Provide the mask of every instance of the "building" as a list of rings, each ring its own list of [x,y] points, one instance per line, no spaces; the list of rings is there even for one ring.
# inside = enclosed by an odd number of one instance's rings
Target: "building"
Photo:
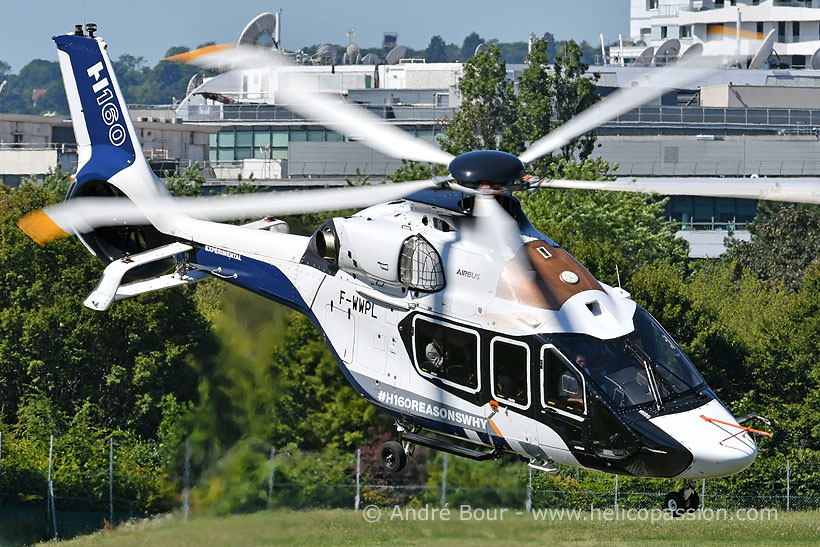
[[[681,52],[698,43],[707,45],[711,42],[727,42],[728,53],[733,53],[731,43],[735,40],[742,42],[743,54],[753,55],[755,45],[767,35],[774,30],[774,50],[777,54],[769,62],[775,67],[811,67],[814,54],[820,50],[820,0],[630,0],[630,37],[633,45],[622,48],[625,64],[633,63],[647,47],[657,48],[669,39],[679,39]],[[617,56],[617,51],[610,54]]]
[[[70,119],[59,116],[42,116],[11,114],[0,114],[0,183],[16,187],[26,178],[40,178],[59,165],[63,171],[74,171],[77,165],[76,141]],[[217,131],[218,127],[206,124],[184,124],[164,108],[136,107],[131,111],[134,125],[143,147],[143,152],[157,174],[161,176],[168,170],[175,172],[195,163],[204,164],[209,156],[210,136]]]

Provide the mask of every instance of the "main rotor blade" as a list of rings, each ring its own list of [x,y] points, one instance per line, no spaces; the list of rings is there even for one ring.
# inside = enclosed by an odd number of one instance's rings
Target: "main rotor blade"
[[[140,201],[139,208],[127,198],[103,197],[77,198],[27,214],[18,224],[30,237],[40,244],[76,233],[88,233],[99,227],[109,226],[144,225],[156,223],[166,226],[178,215],[214,221],[280,216],[368,207],[379,203],[391,201],[425,189],[440,187],[442,183],[430,180],[412,182],[331,189],[284,192],[272,192],[196,198],[159,198]]]
[[[608,182],[599,182],[571,180],[555,180],[542,183],[540,187],[549,188],[618,191],[635,192],[668,196],[676,195],[735,198],[815,204],[820,204],[820,183],[817,179],[799,178],[757,178],[683,178],[665,179],[661,178],[633,179],[629,178]]]
[[[171,57],[166,60],[188,63],[209,68],[232,69],[248,69],[271,68],[275,66],[284,67],[287,72],[280,73],[280,86],[276,93],[276,103],[284,105],[307,119],[314,120],[323,125],[364,143],[369,147],[393,158],[445,165],[449,164],[454,157],[433,144],[411,136],[407,132],[388,124],[382,119],[329,93],[320,93],[299,82],[296,77],[288,78],[287,86],[282,86],[282,75],[300,67],[290,62],[284,54],[260,47],[248,46],[233,47],[229,44],[208,47]],[[291,72],[297,76],[299,72]]]
[[[698,58],[687,63],[683,62],[675,66],[657,70],[645,79],[639,87],[624,88],[610,95],[535,142],[519,157],[523,163],[530,163],[541,157],[559,149],[578,137],[626,113],[659,97],[668,89],[680,88],[707,77],[715,71],[717,67],[702,68],[704,61]]]

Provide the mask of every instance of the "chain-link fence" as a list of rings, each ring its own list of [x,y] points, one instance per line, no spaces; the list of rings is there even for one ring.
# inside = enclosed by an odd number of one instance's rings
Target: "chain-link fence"
[[[92,473],[59,465],[60,455],[50,442],[47,464],[23,468],[4,465],[0,450],[0,545],[22,544],[53,537],[68,537],[109,527],[131,518],[178,510],[186,519],[190,512],[228,513],[281,508],[297,509],[340,508],[355,510],[371,505],[375,506],[506,508],[529,511],[545,508],[585,509],[660,509],[668,492],[682,488],[679,481],[616,476],[563,467],[553,475],[531,470],[526,463],[511,457],[485,462],[475,462],[418,447],[401,473],[390,474],[380,465],[378,442],[353,451],[304,451],[292,446],[277,448],[255,446],[255,452],[235,455],[241,465],[226,465],[222,470],[202,469],[192,463],[190,444],[186,446],[184,462],[176,475],[146,475],[115,471],[116,445],[111,440],[106,456],[96,459],[100,462],[107,460],[107,469]],[[810,459],[759,459],[749,470],[733,477],[698,481],[696,485],[701,507],[733,510],[749,508],[803,511],[820,509],[820,463]]]

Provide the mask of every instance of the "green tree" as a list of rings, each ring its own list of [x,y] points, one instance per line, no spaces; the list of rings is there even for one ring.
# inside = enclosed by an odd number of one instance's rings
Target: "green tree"
[[[553,107],[553,113],[554,121],[552,129],[568,121],[597,102],[600,98],[595,89],[595,84],[599,77],[596,73],[590,78],[585,76],[589,66],[582,61],[582,48],[571,40],[562,45],[555,56],[552,79]],[[593,150],[595,142],[595,133],[591,131],[586,134],[573,140],[562,148],[562,155],[568,162],[576,159],[585,160]]]
[[[513,130],[517,109],[517,102],[513,84],[506,76],[506,64],[500,58],[500,50],[492,44],[487,50],[480,53],[465,63],[463,74],[459,82],[459,90],[462,100],[461,105],[447,125],[441,142],[444,149],[455,155],[469,151],[482,149],[501,150],[514,150],[518,139]]]
[[[441,36],[436,35],[431,38],[426,50],[425,59],[427,63],[438,63],[447,62],[447,55],[445,47],[445,43]]]
[[[739,267],[748,269],[761,279],[777,283],[782,283],[792,291],[801,288],[804,273],[809,266],[817,261],[820,254],[820,207],[805,205],[789,205],[760,202],[758,214],[749,227],[752,235],[751,241],[731,240],[729,255],[736,260]]]
[[[85,400],[94,401],[102,410],[100,427],[128,429],[145,438],[153,437],[162,418],[162,398],[173,393],[181,402],[193,399],[196,393],[191,381],[191,362],[214,352],[214,342],[207,324],[197,312],[189,291],[180,290],[157,293],[118,302],[106,313],[96,313],[82,306],[82,301],[100,277],[103,265],[72,237],[38,247],[15,224],[23,214],[55,201],[57,196],[25,182],[19,189],[0,188],[0,265],[6,273],[0,280],[0,403],[7,418],[14,422],[19,404],[33,393],[45,394],[56,411],[72,416]]]
[[[201,168],[197,162],[187,168],[182,174],[167,172],[165,174],[165,184],[172,196],[180,197],[198,197],[203,195],[202,185],[205,183],[205,179],[201,172]]]
[[[466,61],[474,56],[477,46],[485,42],[476,32],[473,32],[464,39],[461,49],[461,55],[460,59],[462,62]]]
[[[11,66],[6,62],[2,60],[0,60],[0,83],[4,79],[9,75],[11,74]]]
[[[516,132],[522,139],[520,149],[523,149],[523,142],[534,142],[549,132],[553,126],[553,86],[554,82],[550,70],[547,49],[549,44],[544,39],[536,39],[527,58],[528,65],[523,71],[518,82],[518,113],[515,124]],[[555,161],[552,155],[546,155],[535,162],[529,167],[533,172],[544,174],[549,170],[549,166]]]

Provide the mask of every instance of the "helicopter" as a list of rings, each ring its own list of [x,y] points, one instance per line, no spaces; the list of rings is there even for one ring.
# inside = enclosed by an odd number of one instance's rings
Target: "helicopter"
[[[84,305],[104,312],[117,300],[215,277],[302,312],[316,325],[348,381],[366,400],[395,417],[399,440],[383,443],[379,455],[387,471],[400,472],[417,444],[476,460],[496,459],[507,453],[523,457],[533,469],[555,473],[559,464],[616,474],[683,479],[684,488],[668,493],[663,506],[675,515],[699,508],[694,480],[738,473],[752,464],[759,450],[752,434],[768,434],[742,425],[754,415],[734,418],[666,330],[623,289],[602,283],[555,241],[537,231],[510,192],[517,189],[582,188],[742,197],[819,203],[820,196],[810,184],[721,179],[721,184],[661,185],[659,181],[623,182],[543,181],[525,175],[527,164],[661,93],[661,88],[641,87],[614,94],[533,144],[519,157],[495,150],[470,151],[455,157],[398,129],[374,122],[363,112],[337,98],[291,90],[291,107],[394,157],[447,165],[450,175],[421,181],[346,188],[199,198],[172,198],[146,162],[102,38],[93,23],[54,37],[78,146],[79,163],[66,201],[25,215],[18,225],[39,244],[72,234],[108,266]],[[328,219],[310,236],[293,235],[277,216],[362,207],[353,216]],[[701,76],[702,71],[663,71],[658,77],[670,88]],[[221,222],[247,218],[261,218],[241,225]],[[212,46],[203,56],[223,53]]]

